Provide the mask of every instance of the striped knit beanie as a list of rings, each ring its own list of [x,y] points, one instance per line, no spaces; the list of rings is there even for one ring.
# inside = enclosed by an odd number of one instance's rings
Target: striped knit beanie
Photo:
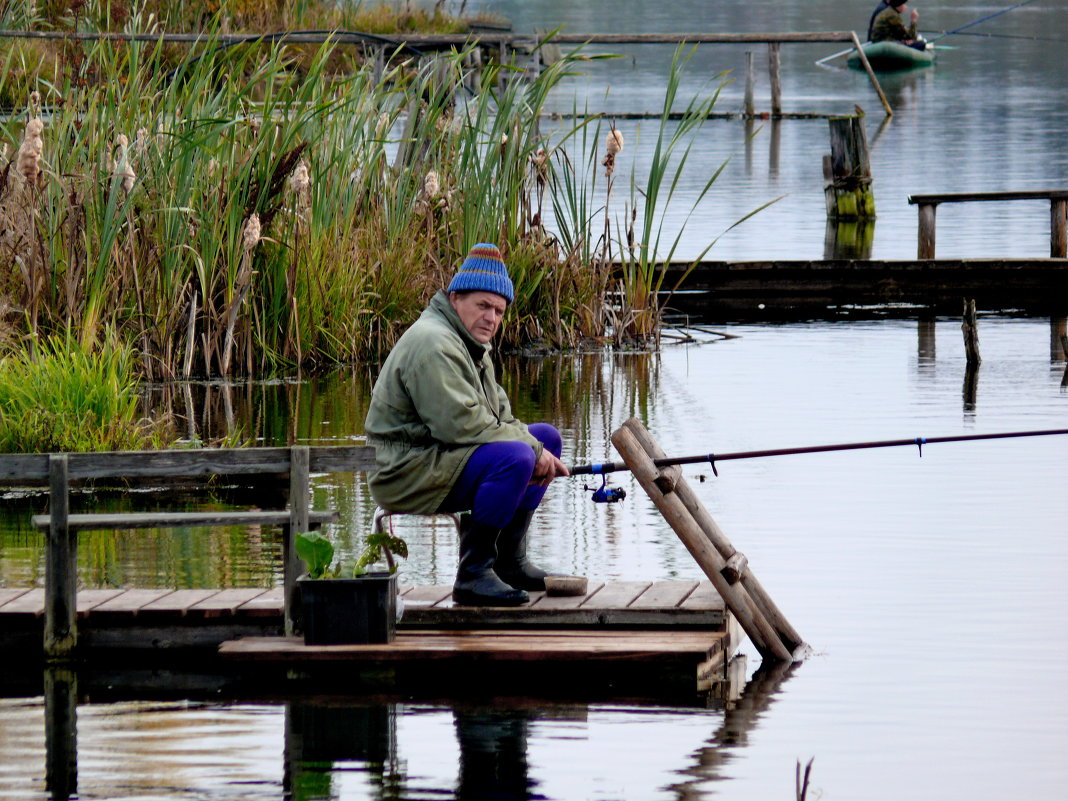
[[[514,299],[514,286],[508,275],[507,268],[499,250],[495,245],[487,243],[479,243],[472,248],[448,287],[447,292],[460,291],[487,291],[503,296],[510,305]]]

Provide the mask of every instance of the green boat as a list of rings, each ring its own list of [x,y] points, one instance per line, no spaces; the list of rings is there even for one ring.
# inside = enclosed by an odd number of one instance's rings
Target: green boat
[[[873,70],[882,71],[906,70],[933,65],[935,58],[934,49],[921,50],[895,41],[866,42],[863,46],[864,52]],[[863,69],[863,65],[860,60],[859,55],[854,51],[847,59],[847,66],[856,69]]]

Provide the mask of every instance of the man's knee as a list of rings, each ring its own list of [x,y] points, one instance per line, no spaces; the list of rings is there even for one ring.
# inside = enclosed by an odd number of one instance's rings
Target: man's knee
[[[529,425],[528,429],[531,435],[538,439],[549,451],[559,458],[562,451],[562,438],[558,429],[553,425],[546,423],[535,423]]]

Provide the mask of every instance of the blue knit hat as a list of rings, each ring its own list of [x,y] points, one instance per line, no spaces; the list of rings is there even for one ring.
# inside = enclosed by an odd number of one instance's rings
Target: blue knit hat
[[[487,291],[503,296],[510,305],[514,299],[514,286],[508,275],[507,268],[499,250],[495,245],[487,243],[479,243],[472,248],[448,287],[447,292],[460,291]]]

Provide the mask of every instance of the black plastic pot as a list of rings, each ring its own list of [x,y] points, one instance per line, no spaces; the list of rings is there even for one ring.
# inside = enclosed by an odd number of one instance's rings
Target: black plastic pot
[[[397,602],[396,575],[383,571],[349,579],[298,579],[302,597],[305,643],[309,645],[389,643],[395,636]]]

